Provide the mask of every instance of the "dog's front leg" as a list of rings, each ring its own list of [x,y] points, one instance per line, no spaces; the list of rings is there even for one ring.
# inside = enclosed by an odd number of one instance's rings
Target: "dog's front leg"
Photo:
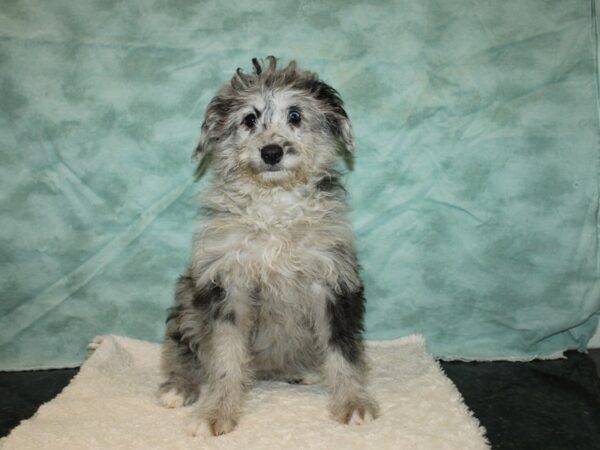
[[[205,437],[220,435],[232,431],[236,425],[242,412],[246,394],[250,386],[252,377],[249,363],[247,313],[248,309],[246,301],[232,289],[227,291],[222,304],[212,312],[210,343],[208,347],[209,354],[203,358],[207,375],[206,383],[203,387],[194,422],[190,424],[188,430],[194,435],[200,435]]]
[[[362,286],[356,289],[342,289],[341,293],[336,293],[327,300],[327,315],[328,340],[326,347],[323,370],[326,383],[331,391],[331,399],[330,408],[333,418],[343,423],[358,425],[371,421],[377,417],[379,409],[377,403],[366,390],[368,366],[365,360],[362,336],[364,305],[363,291]]]

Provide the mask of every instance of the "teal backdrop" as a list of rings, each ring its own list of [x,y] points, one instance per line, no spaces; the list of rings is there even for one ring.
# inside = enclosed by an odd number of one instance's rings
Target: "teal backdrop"
[[[569,348],[584,350],[597,325],[600,306],[598,231],[599,129],[596,6],[591,0],[453,0],[311,1],[295,0],[209,1],[187,0],[2,0],[0,14],[0,370],[79,365],[93,335],[113,333],[155,341],[161,340],[175,280],[187,264],[198,203],[197,194],[207,181],[193,182],[192,156],[205,107],[219,85],[230,78],[237,67],[251,69],[251,57],[273,55],[315,71],[341,92],[355,127],[358,154],[347,182],[368,300],[367,338],[388,339],[422,332],[434,356],[465,359],[529,358],[552,355]]]

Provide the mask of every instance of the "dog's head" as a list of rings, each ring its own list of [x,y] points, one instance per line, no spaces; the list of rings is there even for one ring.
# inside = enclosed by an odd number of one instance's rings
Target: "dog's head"
[[[205,114],[200,141],[193,155],[198,158],[210,152],[217,174],[223,177],[247,177],[262,185],[276,185],[293,184],[305,181],[313,174],[323,174],[332,169],[339,154],[354,152],[354,142],[351,124],[340,97],[337,91],[319,79],[318,74],[299,70],[293,61],[285,68],[277,69],[277,59],[269,56],[265,62],[253,58],[254,72],[248,74],[239,69],[231,80],[223,86],[209,104]]]

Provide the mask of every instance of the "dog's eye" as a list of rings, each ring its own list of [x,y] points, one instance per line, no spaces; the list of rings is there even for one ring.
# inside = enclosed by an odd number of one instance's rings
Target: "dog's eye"
[[[301,120],[301,116],[300,112],[296,111],[291,111],[288,115],[288,122],[295,125],[299,124]]]
[[[243,123],[246,127],[251,128],[252,128],[255,126],[257,118],[256,118],[255,114],[249,114],[243,119]]]

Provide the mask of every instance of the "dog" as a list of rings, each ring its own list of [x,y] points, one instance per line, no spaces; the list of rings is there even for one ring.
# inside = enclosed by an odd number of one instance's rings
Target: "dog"
[[[346,216],[348,208],[337,165],[338,159],[354,153],[353,129],[338,92],[309,71],[300,70],[294,61],[279,69],[275,57],[253,60],[253,73],[237,70],[231,81],[222,86],[207,107],[194,157],[201,160],[210,156],[213,178],[203,197],[204,218],[195,236],[190,266],[177,282],[174,307],[169,312],[160,366],[165,379],[159,389],[159,402],[168,408],[198,403],[195,417],[188,430],[192,435],[215,436],[233,431],[240,418],[246,395],[255,379],[272,379],[300,383],[324,382],[331,394],[329,409],[334,420],[356,426],[374,420],[379,414],[378,404],[366,389],[368,370],[362,337],[365,303],[351,226]]]

